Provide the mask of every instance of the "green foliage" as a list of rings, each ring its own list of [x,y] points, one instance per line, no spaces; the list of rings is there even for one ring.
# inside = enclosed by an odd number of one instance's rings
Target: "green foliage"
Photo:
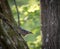
[[[41,1],[35,0],[16,0],[18,5],[19,5],[18,8],[20,15],[20,22],[21,20],[20,24],[21,22],[21,27],[32,32],[34,34],[29,34],[24,37],[24,38],[28,45],[30,49],[41,49],[41,43],[42,45],[41,38],[41,25],[40,21],[41,23],[40,16],[40,6],[39,2]],[[19,18],[17,16],[16,9],[14,4],[12,4],[12,9],[11,7],[12,11],[12,12],[17,23],[18,20],[17,18]],[[14,2],[12,2],[12,3],[13,3]],[[10,4],[11,6],[11,3]],[[12,1],[12,0],[11,0],[11,1]]]
[[[29,42],[27,41],[32,42],[33,42],[37,39],[36,38],[34,34],[29,34],[24,37],[25,41]]]

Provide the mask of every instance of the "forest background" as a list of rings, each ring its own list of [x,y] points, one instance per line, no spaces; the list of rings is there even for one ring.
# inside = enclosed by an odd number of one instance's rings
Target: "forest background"
[[[30,49],[41,49],[41,43],[42,45],[41,38],[41,25],[40,12],[41,11],[40,8],[40,1],[38,0],[16,0],[17,6],[19,11],[20,17],[20,27],[22,27],[22,28],[31,32],[33,33],[31,34],[30,34],[23,36],[23,37],[27,43]],[[16,8],[14,2],[14,0],[9,0],[9,4],[11,8],[12,13],[16,22],[18,22],[18,18]]]

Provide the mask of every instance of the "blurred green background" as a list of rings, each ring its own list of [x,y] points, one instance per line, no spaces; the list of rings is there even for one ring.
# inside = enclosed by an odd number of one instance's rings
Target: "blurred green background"
[[[41,49],[41,43],[42,45],[41,38],[41,25],[40,12],[41,11],[40,8],[40,1],[38,0],[16,0],[16,4],[17,3],[20,16],[20,19],[21,23],[20,21],[21,25],[20,26],[24,29],[29,31],[33,33],[34,34],[29,34],[23,37],[27,43],[30,49]],[[14,2],[14,0],[9,0],[9,3],[13,14],[14,18],[16,21],[17,23],[18,19],[16,8]]]

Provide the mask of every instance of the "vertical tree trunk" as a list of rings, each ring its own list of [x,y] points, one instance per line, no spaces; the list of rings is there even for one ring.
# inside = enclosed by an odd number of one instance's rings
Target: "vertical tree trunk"
[[[42,26],[42,30],[43,40],[43,44],[42,49],[60,49],[60,0],[40,0],[41,4],[41,14]]]

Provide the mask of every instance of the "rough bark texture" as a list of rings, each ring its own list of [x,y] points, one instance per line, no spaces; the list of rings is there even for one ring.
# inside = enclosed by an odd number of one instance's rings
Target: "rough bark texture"
[[[12,15],[9,5],[7,0],[0,0],[0,49],[29,49],[26,43],[22,37],[20,33],[19,35],[20,31],[17,29],[19,29]]]
[[[43,40],[43,44],[42,49],[60,49],[60,0],[40,0],[41,4],[41,13],[42,27],[42,32]]]

